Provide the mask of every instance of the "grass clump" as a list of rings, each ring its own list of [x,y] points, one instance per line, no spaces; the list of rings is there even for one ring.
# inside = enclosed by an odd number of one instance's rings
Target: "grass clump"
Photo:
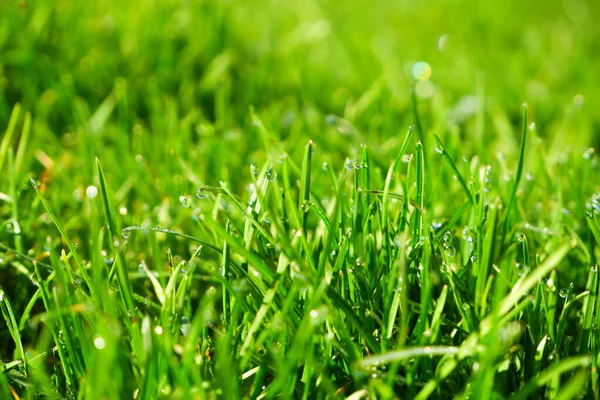
[[[592,39],[598,33],[570,6],[531,16],[540,24],[522,29],[527,40],[513,52],[507,51],[522,21],[519,13],[508,26],[495,23],[517,7],[510,1],[499,7],[476,7],[457,21],[442,21],[441,14],[455,12],[447,4],[436,4],[425,19],[422,6],[391,5],[399,14],[355,0],[343,6],[321,2],[281,9],[259,0],[264,13],[248,22],[251,7],[243,2],[190,4],[171,1],[120,5],[109,1],[67,6],[60,13],[53,3],[0,5],[0,20],[5,22],[0,41],[0,121],[5,132],[0,149],[0,308],[2,312],[0,398],[180,399],[197,398],[598,398],[598,246],[600,242],[600,193],[592,108],[597,100],[585,88],[595,77],[569,69],[578,51],[590,66],[597,64],[589,43],[562,45],[581,36]],[[555,67],[565,73],[556,81],[545,77],[546,65],[529,54],[534,48],[540,54],[569,53]],[[471,41],[475,49],[487,49],[487,37],[497,38],[488,60],[465,51],[461,44],[475,31],[482,33]],[[509,80],[495,63],[504,57],[517,64]],[[545,33],[551,19],[561,40],[556,49]],[[566,101],[558,93],[568,82],[579,90]],[[363,25],[369,36],[351,31],[350,24]],[[409,53],[396,56],[397,45],[407,46]],[[411,16],[414,23],[398,29],[398,24]],[[438,38],[426,46],[414,38]],[[90,35],[69,36],[75,27]],[[519,109],[515,97],[530,101]],[[198,39],[196,26],[206,29]]]

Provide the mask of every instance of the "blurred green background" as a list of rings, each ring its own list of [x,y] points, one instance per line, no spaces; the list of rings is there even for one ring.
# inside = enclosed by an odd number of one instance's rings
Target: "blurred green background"
[[[181,117],[196,109],[209,121],[218,121],[218,127],[223,129],[240,126],[250,104],[259,108],[279,104],[282,112],[315,105],[322,111],[341,114],[375,84],[379,91],[370,105],[376,112],[360,121],[370,134],[388,136],[396,132],[383,129],[381,119],[391,112],[402,116],[406,111],[411,66],[420,59],[430,64],[436,93],[447,105],[455,105],[462,96],[475,93],[479,73],[487,95],[513,116],[524,100],[534,107],[537,123],[544,127],[558,120],[578,93],[585,99],[584,113],[597,109],[599,34],[598,6],[585,0],[476,2],[464,1],[221,1],[39,1],[0,1],[0,123],[5,126],[13,103],[20,101],[56,134],[61,134],[75,126],[71,97],[80,97],[92,111],[105,99],[117,84],[127,89],[127,113],[149,124],[157,96]]]

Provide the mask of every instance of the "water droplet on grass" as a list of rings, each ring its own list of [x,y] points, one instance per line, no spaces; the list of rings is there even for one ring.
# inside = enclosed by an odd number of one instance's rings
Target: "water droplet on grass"
[[[104,338],[100,335],[96,334],[93,339],[94,345],[96,348],[100,350],[105,348],[106,343]]]
[[[524,234],[521,233],[517,235],[517,240],[522,243],[523,242],[525,241],[526,237]]]
[[[566,298],[568,295],[568,289],[564,288],[559,291],[559,296],[562,298]]]
[[[268,168],[266,172],[266,178],[270,181],[272,182],[273,181],[276,179],[277,175],[273,167],[272,166]]]
[[[445,249],[446,255],[449,257],[454,257],[456,254],[456,250],[453,246],[449,245],[450,246],[446,246]]]
[[[91,185],[86,188],[86,196],[91,199],[95,198],[97,196],[98,192],[98,190],[95,186]]]
[[[534,180],[535,178],[535,176],[531,173],[527,173],[525,176],[526,180],[530,182]]]
[[[452,233],[450,231],[446,231],[443,236],[443,241],[446,242],[450,242],[452,239]]]
[[[260,171],[260,169],[257,165],[253,164],[250,164],[250,169],[252,174],[254,175],[258,175]]]
[[[179,198],[180,202],[184,208],[190,208],[190,205],[188,201],[186,196],[185,195],[181,195]]]
[[[207,194],[207,190],[203,187],[201,187],[197,189],[196,193],[196,197],[200,199],[204,199],[205,198]]]
[[[346,158],[345,162],[345,166],[346,170],[352,170],[354,168],[353,165],[352,160],[348,158]]]
[[[586,211],[585,213],[588,218],[593,218],[593,213],[589,211]]]

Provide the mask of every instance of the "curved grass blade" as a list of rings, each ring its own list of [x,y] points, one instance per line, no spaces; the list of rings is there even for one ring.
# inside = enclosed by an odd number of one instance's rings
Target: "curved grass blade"
[[[66,243],[69,250],[77,265],[78,269],[86,283],[92,295],[94,291],[94,287],[85,267],[78,253],[74,244],[64,229],[61,223],[56,216],[45,198],[39,190],[39,186],[35,180],[31,177],[31,184],[37,194],[45,209],[59,232]]]
[[[516,196],[522,176],[524,165],[524,161],[526,145],[527,141],[528,113],[528,106],[524,102],[523,107],[522,132],[517,169],[515,180],[511,193],[508,204],[506,212],[504,227],[503,231],[503,235],[507,234],[510,217],[512,211],[515,207]]]

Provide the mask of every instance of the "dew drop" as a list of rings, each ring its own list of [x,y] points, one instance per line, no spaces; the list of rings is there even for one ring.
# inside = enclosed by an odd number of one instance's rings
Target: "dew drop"
[[[589,211],[587,211],[585,212],[586,216],[586,217],[591,218],[593,218],[593,213]]]
[[[100,350],[105,348],[106,343],[104,338],[100,335],[96,334],[93,339],[94,345],[96,348]]]
[[[595,265],[594,265],[590,268],[591,272],[597,272],[598,268],[597,264]]]
[[[583,158],[587,160],[591,160],[592,159],[595,152],[594,148],[590,148],[586,150],[585,150],[583,154]]]
[[[190,205],[185,195],[181,195],[179,198],[179,200],[183,207],[188,208],[190,208]]]
[[[452,239],[452,233],[450,231],[446,231],[443,236],[443,241],[446,242],[450,242]]]
[[[345,166],[346,170],[352,170],[354,168],[353,165],[352,160],[348,158],[345,161]]]
[[[273,167],[272,166],[267,169],[266,174],[267,179],[272,182],[273,181],[276,179],[277,175]]]
[[[524,234],[518,234],[517,236],[517,240],[522,243],[523,242],[525,241],[526,237]]]
[[[207,192],[205,188],[203,187],[199,187],[196,192],[196,197],[200,199],[204,199],[206,196]]]
[[[443,150],[437,147],[434,148],[434,149],[436,153],[443,154]]]
[[[456,250],[453,246],[449,245],[450,246],[446,246],[445,249],[446,255],[449,257],[454,257],[456,254]]]
[[[86,188],[86,196],[91,199],[95,198],[97,196],[98,192],[98,190],[95,186],[91,185]]]
[[[566,298],[568,294],[568,289],[564,288],[561,288],[559,292],[559,296],[562,298]]]
[[[252,174],[254,175],[258,175],[260,171],[259,167],[258,166],[254,164],[250,164],[250,169]]]

